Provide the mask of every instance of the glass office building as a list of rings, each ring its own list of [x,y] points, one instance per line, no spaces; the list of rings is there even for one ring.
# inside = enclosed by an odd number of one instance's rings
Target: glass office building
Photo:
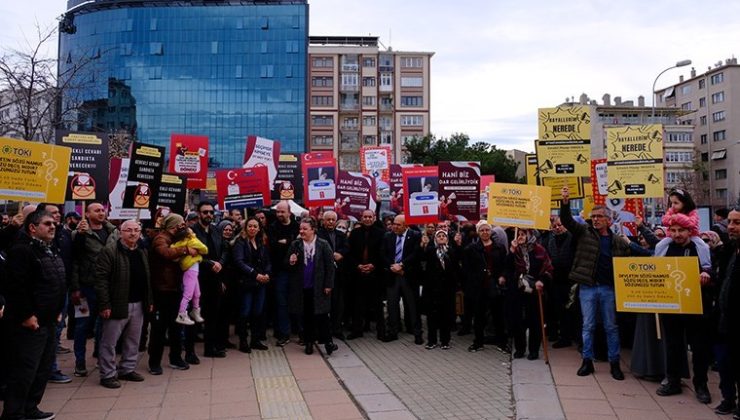
[[[64,108],[75,108],[67,128],[127,134],[140,141],[160,145],[169,145],[170,133],[208,135],[211,143],[211,168],[241,166],[247,135],[255,135],[280,140],[282,151],[301,152],[305,150],[306,126],[306,75],[308,32],[308,5],[306,1],[267,0],[260,1],[220,0],[185,1],[144,0],[69,0],[66,13],[60,24],[59,58],[61,75],[78,66],[65,98]]]

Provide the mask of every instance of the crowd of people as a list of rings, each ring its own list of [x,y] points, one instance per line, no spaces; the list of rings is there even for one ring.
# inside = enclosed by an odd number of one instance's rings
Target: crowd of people
[[[296,341],[309,356],[319,344],[330,357],[340,342],[372,334],[383,342],[396,341],[404,331],[428,350],[452,348],[455,335],[474,334],[469,352],[480,352],[488,345],[515,358],[539,359],[542,346],[578,347],[584,361],[576,373],[584,377],[594,372],[594,360],[608,361],[612,378],[622,380],[620,349],[632,347],[631,372],[643,378],[662,382],[657,395],[681,393],[681,379],[688,376],[688,352],[690,348],[696,398],[705,404],[711,401],[706,379],[710,367],[719,370],[722,401],[715,411],[740,417],[736,407],[740,364],[740,307],[731,303],[740,300],[740,263],[736,262],[740,241],[740,207],[718,210],[713,230],[699,233],[694,203],[682,189],[670,192],[671,207],[660,226],[649,228],[637,217],[639,234],[633,238],[612,232],[610,210],[597,205],[585,218],[571,215],[568,188],[562,190],[562,206],[547,231],[444,221],[409,227],[402,214],[381,219],[368,209],[353,226],[330,211],[294,218],[287,202],[278,202],[276,208],[218,213],[212,203],[202,202],[188,215],[170,213],[142,226],[138,220],[110,221],[102,203],[87,203],[83,217],[73,212],[63,215],[58,204],[27,205],[15,216],[3,218],[0,247],[3,254],[0,301],[0,387],[4,401],[3,419],[51,419],[54,415],[39,409],[47,382],[66,383],[72,379],[58,369],[55,355],[74,352],[74,377],[88,376],[88,367],[96,364],[102,387],[119,388],[122,381],[144,382],[145,376],[135,370],[140,358],[146,357],[149,375],[162,375],[165,347],[169,369],[187,370],[202,357],[224,358],[231,348],[247,354]],[[663,341],[657,339],[655,317],[616,312],[613,257],[628,256],[695,256],[701,269],[703,315],[660,315]],[[59,344],[64,331],[75,342],[72,351]],[[88,341],[93,339],[93,355],[87,356]],[[203,342],[203,352],[197,355],[195,342]]]

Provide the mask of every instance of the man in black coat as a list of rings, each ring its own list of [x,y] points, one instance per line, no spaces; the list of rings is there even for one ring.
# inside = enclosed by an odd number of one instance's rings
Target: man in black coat
[[[408,316],[407,325],[411,321],[416,344],[423,344],[421,320],[420,314],[417,310],[419,293],[418,288],[418,276],[420,272],[420,249],[421,233],[407,228],[404,215],[399,215],[394,218],[391,232],[387,233],[383,241],[382,257],[383,261],[382,266],[386,276],[386,290],[388,306],[389,322],[388,334],[385,341],[392,341],[397,339],[400,328],[400,297],[403,296],[404,303],[408,308]]]
[[[361,216],[361,224],[353,229],[349,237],[349,253],[346,265],[347,284],[352,291],[353,298],[352,327],[348,339],[362,337],[365,324],[374,319],[377,323],[377,339],[385,339],[385,323],[382,300],[384,285],[381,266],[382,260],[380,252],[383,240],[384,230],[375,224],[375,213],[370,210],[364,210]]]
[[[224,242],[220,231],[212,224],[215,212],[213,204],[209,202],[201,202],[198,206],[199,221],[191,228],[199,240],[208,247],[208,253],[200,264],[199,281],[202,295],[201,300],[202,315],[205,320],[204,325],[204,356],[221,358],[226,356],[225,348],[227,338],[223,332],[223,324],[228,322],[221,310],[224,287],[220,273],[228,258]],[[192,349],[186,347],[188,359],[194,360]],[[190,348],[190,339],[185,345]]]
[[[328,211],[323,214],[323,225],[318,231],[318,237],[327,241],[332,249],[334,261],[336,265],[334,287],[332,290],[332,297],[330,318],[332,333],[333,336],[341,340],[345,339],[342,327],[342,323],[344,315],[345,299],[346,288],[345,288],[343,275],[344,261],[349,252],[349,248],[346,234],[336,229],[337,215],[334,211]]]
[[[24,231],[8,252],[7,277],[5,281],[9,338],[10,356],[8,382],[2,419],[51,419],[55,415],[40,411],[38,405],[42,399],[50,373],[56,344],[56,323],[63,306],[66,289],[64,264],[53,244],[56,228],[52,215],[47,212],[35,212],[30,214],[24,224]]]

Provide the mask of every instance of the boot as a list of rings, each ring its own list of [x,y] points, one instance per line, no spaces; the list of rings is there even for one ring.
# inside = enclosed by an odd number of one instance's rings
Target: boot
[[[251,349],[250,344],[248,340],[248,336],[247,321],[245,318],[239,318],[236,325],[236,331],[239,338],[239,351],[245,353],[251,353]]]
[[[593,373],[594,373],[594,368],[593,361],[589,359],[583,359],[582,366],[578,369],[577,374],[579,376],[587,376]]]
[[[194,322],[198,323],[202,323],[205,321],[204,320],[201,315],[201,309],[199,308],[193,308],[191,312],[190,313],[190,317]]]

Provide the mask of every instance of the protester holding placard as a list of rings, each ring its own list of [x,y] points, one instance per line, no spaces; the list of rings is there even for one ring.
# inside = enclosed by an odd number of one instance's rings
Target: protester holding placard
[[[726,344],[727,356],[726,362],[731,374],[730,379],[734,389],[726,394],[722,388],[723,401],[715,412],[720,413],[720,409],[723,409],[721,414],[727,414],[734,410],[734,418],[740,418],[740,409],[737,409],[736,397],[740,388],[740,337],[737,333],[740,328],[740,305],[736,305],[740,300],[740,204],[731,209],[728,214],[728,219],[727,231],[729,240],[720,259],[719,292],[718,305],[720,312],[718,333],[719,332],[720,343]]]

